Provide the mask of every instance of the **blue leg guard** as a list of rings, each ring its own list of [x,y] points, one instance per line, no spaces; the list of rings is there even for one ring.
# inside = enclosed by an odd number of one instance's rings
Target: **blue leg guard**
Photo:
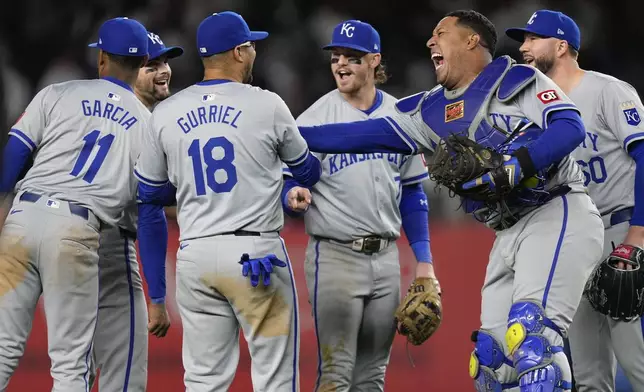
[[[543,333],[547,327],[561,336],[561,331],[554,323],[545,316],[545,312],[540,304],[532,302],[518,302],[512,305],[509,315],[508,328],[506,335],[506,340],[513,363],[519,377],[520,392],[562,392],[572,389],[572,381],[564,378],[570,378],[571,373],[562,346],[555,346]],[[561,353],[561,360],[555,361],[555,353]]]
[[[472,334],[472,341],[476,343],[475,348],[470,357],[469,370],[470,376],[475,380],[475,388],[477,392],[500,392],[505,389],[518,386],[518,383],[506,384],[499,382],[495,373],[503,364],[513,366],[512,362],[505,356],[503,348],[499,342],[488,332],[480,329]]]

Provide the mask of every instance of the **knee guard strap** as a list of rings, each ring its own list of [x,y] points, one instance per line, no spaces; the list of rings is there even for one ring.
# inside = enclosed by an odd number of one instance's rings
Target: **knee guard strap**
[[[517,383],[502,384],[497,378],[495,372],[504,364],[509,366],[513,366],[512,361],[505,356],[503,347],[489,332],[482,330],[472,332],[472,341],[476,343],[475,350],[471,353],[469,365],[469,374],[475,381],[475,389],[479,392],[501,392],[502,390],[517,386]]]
[[[506,335],[506,340],[513,363],[519,377],[519,385],[522,392],[540,391],[545,392],[559,392],[572,388],[572,382],[564,379],[564,375],[560,366],[554,362],[553,354],[563,352],[563,347],[554,345],[542,334],[546,326],[561,335],[560,329],[550,320],[545,315],[545,311],[539,304],[532,302],[517,302],[510,308],[508,328]]]

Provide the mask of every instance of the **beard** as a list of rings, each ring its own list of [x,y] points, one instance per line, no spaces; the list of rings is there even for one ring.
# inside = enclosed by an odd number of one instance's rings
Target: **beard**
[[[543,73],[546,74],[551,70],[554,65],[555,59],[554,55],[549,56],[545,55],[534,59],[534,66]]]
[[[170,96],[170,92],[169,87],[167,88],[159,88],[158,89],[156,85],[153,85],[153,89],[152,94],[153,98],[158,102],[159,102],[164,100]]]
[[[251,84],[253,80],[252,69],[252,64],[249,64],[246,69],[244,73],[243,79],[243,83],[247,84]]]

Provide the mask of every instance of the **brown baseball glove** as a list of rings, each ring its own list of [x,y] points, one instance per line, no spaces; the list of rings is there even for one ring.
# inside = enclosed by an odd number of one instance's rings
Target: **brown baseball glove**
[[[395,312],[395,318],[397,325],[398,333],[407,337],[407,340],[414,345],[420,345],[426,341],[437,329],[441,323],[442,317],[441,288],[438,281],[434,278],[415,278],[408,290],[407,294]]]

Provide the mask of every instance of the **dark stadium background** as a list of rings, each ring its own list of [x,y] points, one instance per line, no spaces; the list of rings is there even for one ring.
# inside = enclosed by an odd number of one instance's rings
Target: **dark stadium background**
[[[319,49],[329,39],[332,28],[340,21],[355,18],[371,23],[381,34],[384,61],[388,64],[390,82],[382,88],[399,98],[435,85],[433,70],[425,44],[435,24],[446,12],[470,7],[486,14],[495,24],[499,33],[497,54],[509,54],[518,59],[518,45],[503,36],[505,28],[524,25],[535,9],[548,8],[565,12],[576,20],[582,30],[581,67],[614,75],[631,83],[642,93],[644,86],[641,63],[636,60],[644,35],[641,18],[644,13],[644,2],[634,0],[615,2],[600,1],[438,0],[410,1],[345,0],[311,1],[283,0],[20,0],[5,4],[0,15],[0,124],[8,130],[37,91],[48,84],[72,79],[95,77],[95,52],[86,46],[96,38],[96,30],[105,19],[118,16],[136,18],[162,37],[167,45],[182,45],[186,51],[183,57],[171,61],[173,72],[171,87],[175,92],[201,79],[201,67],[194,44],[196,27],[208,13],[231,10],[241,13],[253,29],[270,31],[271,37],[257,45],[254,84],[280,94],[296,116],[319,97],[334,87],[329,71],[327,55]],[[428,184],[426,189],[431,199],[432,247],[444,292],[445,322],[432,340],[422,347],[408,347],[415,366],[410,364],[403,339],[396,340],[387,377],[387,391],[422,388],[433,392],[474,391],[467,373],[468,356],[472,346],[469,340],[470,332],[477,328],[481,285],[493,234],[462,216],[454,202]],[[312,390],[316,368],[315,343],[301,266],[306,240],[300,222],[288,220],[283,233],[296,269],[302,319],[301,384],[303,392]],[[174,325],[169,336],[162,340],[151,338],[149,380],[149,391],[182,391],[181,328],[175,305],[170,303]],[[43,313],[39,307],[26,353],[8,391],[45,391],[51,388]],[[244,351],[232,391],[250,391],[249,357]],[[404,286],[411,280],[413,257],[403,237],[400,241]],[[175,241],[172,242],[168,260],[169,288],[173,290]],[[0,132],[0,144],[6,140],[6,132]]]

